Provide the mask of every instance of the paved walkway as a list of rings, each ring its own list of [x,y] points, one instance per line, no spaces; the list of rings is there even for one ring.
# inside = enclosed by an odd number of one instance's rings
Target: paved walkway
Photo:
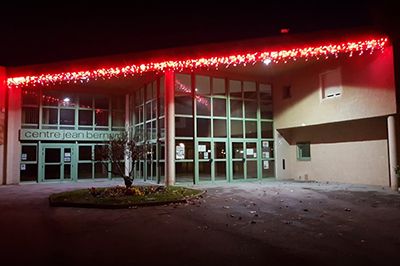
[[[49,194],[70,189],[123,184],[119,182],[110,182],[59,184],[35,184],[0,186],[0,245],[2,265],[182,265],[373,265],[398,264],[400,245],[400,195],[380,187],[314,183],[286,182],[260,182],[229,184],[221,186],[199,186],[208,191],[202,199],[185,204],[117,210],[110,210],[49,207],[47,198]]]

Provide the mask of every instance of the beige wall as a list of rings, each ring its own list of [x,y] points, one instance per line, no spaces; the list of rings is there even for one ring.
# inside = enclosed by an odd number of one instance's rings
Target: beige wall
[[[377,52],[371,55],[354,56],[350,58],[345,55],[338,59],[324,60],[320,62],[310,63],[301,68],[293,69],[273,78],[274,93],[274,122],[277,129],[341,121],[386,115],[396,113],[395,92],[392,47],[387,47],[383,53]],[[319,74],[336,68],[340,68],[343,92],[341,96],[329,99],[321,100],[321,94],[319,78]],[[291,98],[287,99],[282,99],[282,87],[287,85],[291,86]]]
[[[389,182],[388,159],[388,150],[386,136],[386,117],[380,117],[376,118],[364,119],[343,122],[331,123],[322,125],[276,130],[276,137],[277,179],[283,179],[310,180],[366,184],[388,186]],[[298,161],[296,151],[296,143],[306,141],[311,142],[311,161]],[[286,162],[286,170],[282,169],[282,161],[284,158]]]
[[[377,52],[371,55],[355,56],[350,58],[346,56],[336,59],[304,64],[278,75],[273,78],[274,96],[274,119],[276,147],[276,175],[278,179],[292,179],[327,181],[368,184],[388,186],[389,182],[386,116],[396,113],[396,102],[392,47],[388,47],[383,53]],[[320,85],[320,73],[334,69],[340,69],[342,84],[342,96],[322,100]],[[298,161],[296,157],[296,142],[311,142],[311,161]],[[291,98],[283,99],[283,86],[291,86]],[[286,169],[281,168],[283,158],[286,162]]]

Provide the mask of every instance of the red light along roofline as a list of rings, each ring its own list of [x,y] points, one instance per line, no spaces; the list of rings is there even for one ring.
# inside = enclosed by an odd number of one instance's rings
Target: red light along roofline
[[[383,51],[388,44],[388,37],[380,37],[378,38],[369,38],[340,42],[329,42],[324,44],[281,49],[269,49],[267,48],[252,52],[237,53],[230,55],[220,55],[182,59],[178,60],[154,61],[145,62],[140,64],[133,64],[99,68],[93,70],[85,69],[78,71],[71,71],[55,73],[46,73],[37,75],[8,77],[7,84],[9,88],[25,87],[46,86],[57,84],[80,83],[89,82],[90,80],[109,79],[119,77],[135,76],[151,72],[162,73],[169,70],[177,71],[216,68],[214,69],[227,68],[233,66],[244,66],[266,61],[273,63],[285,63],[292,62],[297,60],[326,59],[344,54],[351,56],[354,54],[361,55],[364,53],[372,53],[375,51]]]

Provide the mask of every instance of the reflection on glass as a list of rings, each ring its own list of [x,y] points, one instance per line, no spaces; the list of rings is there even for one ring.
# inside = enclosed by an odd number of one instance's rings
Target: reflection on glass
[[[226,180],[226,162],[224,161],[218,161],[216,162],[215,163],[215,169],[214,167],[215,173],[215,180]]]
[[[197,120],[197,136],[200,137],[211,137],[211,119],[199,118]]]
[[[108,111],[102,110],[100,110],[96,109],[95,117],[96,125],[97,126],[108,126]]]
[[[191,89],[191,76],[187,74],[183,74],[177,73],[175,76],[175,95],[191,95],[192,90]]]
[[[273,160],[263,160],[262,164],[262,177],[265,178],[271,177],[275,177],[275,161]]]
[[[209,162],[199,162],[199,180],[202,181],[211,181],[211,163]]]
[[[273,123],[271,122],[261,122],[261,132],[262,138],[273,138]]]
[[[211,102],[210,98],[197,96],[196,99],[196,109],[197,115],[206,116],[210,116],[211,114]]]
[[[233,179],[243,179],[244,177],[244,163],[241,161],[233,161],[232,172],[233,170]]]
[[[245,122],[246,132],[246,138],[257,138],[257,122],[255,121],[247,121]]]
[[[211,91],[210,90],[210,77],[206,76],[197,75],[195,76],[196,82],[196,88],[195,90],[196,94],[201,95],[210,95]]]
[[[216,95],[224,95],[226,94],[225,89],[225,80],[221,78],[214,78],[212,79],[213,87],[213,94]]]
[[[257,102],[253,101],[245,101],[245,117],[248,118],[257,118]]]
[[[257,161],[249,161],[248,159],[247,163],[247,167],[246,165],[247,169],[246,171],[247,173],[246,178],[248,179],[252,179],[257,178]]]
[[[234,117],[243,117],[242,101],[240,100],[232,100],[230,101],[231,105],[231,116]]]
[[[231,96],[234,97],[241,97],[241,81],[235,80],[229,80],[229,91]]]
[[[176,181],[179,182],[193,182],[194,178],[194,163],[192,162],[176,162],[175,166],[176,172]]]
[[[175,113],[177,114],[192,115],[193,109],[192,111],[193,102],[193,98],[190,96],[185,95],[181,96],[177,96],[179,95],[175,96]]]
[[[227,136],[226,127],[226,120],[224,119],[214,119],[213,122],[213,136],[216,137],[225,137]]]
[[[60,112],[60,124],[63,125],[74,125],[75,123],[75,110],[71,109],[61,109]]]
[[[232,143],[232,148],[233,158],[241,158],[245,157],[243,155],[243,143],[234,143],[236,142]]]
[[[256,87],[256,83],[255,82],[245,81],[243,83],[244,98],[253,99],[257,99]]]
[[[91,160],[92,158],[92,147],[90,146],[79,146],[79,160]]]
[[[231,137],[234,138],[243,138],[243,124],[242,120],[231,120]]]
[[[42,123],[45,124],[57,124],[58,122],[58,111],[57,109],[43,108],[42,115]]]
[[[223,99],[214,98],[213,101],[213,116],[217,116],[224,117],[226,116],[226,101],[227,100]]]
[[[225,142],[215,142],[214,145],[214,158],[217,159],[225,159],[226,157],[226,151]]]
[[[90,125],[90,127],[93,123],[93,111],[91,110],[79,110],[79,125]]]

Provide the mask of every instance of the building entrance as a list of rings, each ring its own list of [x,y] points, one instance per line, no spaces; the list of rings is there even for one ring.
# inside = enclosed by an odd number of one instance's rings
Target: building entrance
[[[75,181],[77,178],[77,170],[76,149],[76,145],[72,144],[39,144],[39,182],[49,181],[54,180],[63,181],[61,180],[71,181]]]

